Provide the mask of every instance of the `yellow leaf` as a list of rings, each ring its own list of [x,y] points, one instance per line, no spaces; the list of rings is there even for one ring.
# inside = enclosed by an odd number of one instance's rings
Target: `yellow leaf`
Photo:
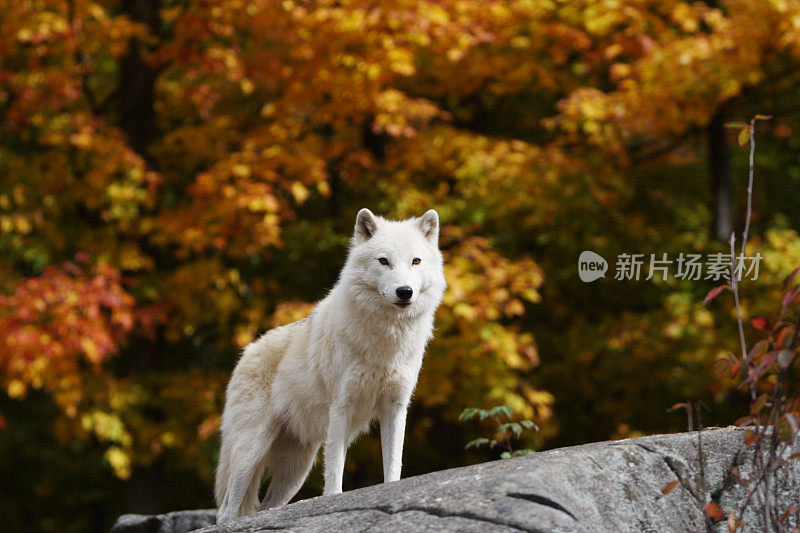
[[[255,88],[254,83],[250,80],[245,78],[240,81],[240,89],[244,95],[248,95],[252,94]]]
[[[168,431],[160,435],[160,440],[165,446],[169,447],[174,446],[176,442],[176,437],[173,431]]]
[[[291,192],[295,200],[298,204],[302,203],[308,198],[309,194],[308,190],[302,183],[298,182],[293,182],[291,185]]]
[[[13,380],[8,383],[7,388],[7,393],[9,397],[16,399],[22,398],[26,392],[26,386],[22,381],[18,380]]]
[[[131,474],[131,463],[130,458],[127,453],[120,448],[115,446],[112,446],[105,452],[104,457],[108,462],[112,468],[116,476],[121,479],[128,479]]]
[[[329,183],[326,181],[319,181],[321,182],[317,182],[316,186],[318,191],[321,195],[325,197],[329,197],[331,193],[331,189]]]
[[[102,355],[99,350],[95,342],[91,338],[85,337],[81,339],[81,346],[87,358],[93,363],[98,363],[102,360]]]
[[[242,178],[246,178],[250,176],[250,169],[247,165],[243,164],[236,164],[231,169],[232,173],[237,177]]]
[[[261,109],[261,116],[265,118],[272,116],[275,113],[276,107],[274,103],[268,103],[270,104],[265,104]]]
[[[415,67],[413,63],[413,58],[411,52],[404,49],[396,48],[388,51],[387,57],[390,63],[390,69],[395,72],[402,75],[409,76],[413,75],[416,71]]]

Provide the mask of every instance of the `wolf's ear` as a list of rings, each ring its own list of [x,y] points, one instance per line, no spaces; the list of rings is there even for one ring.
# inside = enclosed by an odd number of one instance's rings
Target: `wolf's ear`
[[[418,228],[425,238],[434,244],[438,244],[439,226],[439,220],[438,213],[433,209],[426,212],[423,216],[418,219],[416,223]]]
[[[363,208],[358,212],[354,234],[354,242],[357,244],[367,241],[374,235],[378,228],[378,224],[376,219],[372,212],[369,209]]]

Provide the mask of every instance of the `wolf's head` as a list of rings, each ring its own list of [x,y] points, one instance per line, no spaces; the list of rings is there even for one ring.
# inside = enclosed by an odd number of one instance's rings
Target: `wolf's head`
[[[416,316],[435,309],[439,305],[446,285],[443,272],[442,256],[438,247],[439,219],[436,210],[429,210],[421,217],[398,221],[391,221],[375,216],[369,209],[361,209],[358,213],[350,250],[341,280],[345,284],[356,303],[373,308],[389,310],[407,316]]]

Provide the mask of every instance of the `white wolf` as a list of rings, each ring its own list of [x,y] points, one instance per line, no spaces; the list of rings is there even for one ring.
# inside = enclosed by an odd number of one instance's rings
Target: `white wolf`
[[[363,208],[358,214],[349,253],[337,284],[306,319],[269,331],[245,348],[228,385],[221,427],[222,442],[215,484],[218,524],[252,512],[259,507],[259,490],[265,471],[269,471],[272,479],[260,508],[265,509],[286,504],[301,487],[313,463],[320,445],[324,443],[324,495],[340,493],[346,450],[350,442],[376,418],[380,421],[384,481],[399,480],[407,409],[420,370],[424,349],[432,335],[433,317],[445,290],[442,257],[438,247],[439,219],[435,210],[430,210],[421,217],[402,221],[388,221]]]

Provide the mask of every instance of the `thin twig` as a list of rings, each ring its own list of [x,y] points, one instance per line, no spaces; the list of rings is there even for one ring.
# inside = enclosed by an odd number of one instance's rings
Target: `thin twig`
[[[740,264],[743,266],[748,238],[752,211],[752,197],[754,177],[754,164],[755,142],[755,118],[750,120],[749,131],[750,150],[749,155],[749,175],[747,193],[747,201],[746,222],[744,230],[740,256]]]
[[[749,156],[749,171],[747,193],[747,204],[746,219],[738,261],[735,256],[735,232],[732,232],[730,241],[731,255],[731,287],[734,294],[740,342],[742,353],[742,371],[746,380],[749,376],[751,362],[747,350],[740,306],[738,287],[738,272],[744,272],[744,263],[752,212],[752,199],[754,175],[755,129],[755,117],[750,121],[749,128],[750,151]],[[754,380],[749,387],[752,401],[756,401],[757,391]]]
[[[513,449],[508,431],[507,430],[504,434],[504,435],[506,442],[506,446],[508,450],[509,453],[513,453]],[[494,418],[498,426],[498,429],[502,424],[502,422],[498,415],[493,415]]]
[[[743,322],[741,312],[738,288],[735,247],[735,240],[736,242],[735,232],[732,232],[730,237],[731,263],[730,269],[731,271],[731,288],[734,295],[737,317],[741,350],[742,352],[742,365],[741,370],[746,380],[749,377],[751,362],[748,356],[744,333]],[[756,397],[756,389],[754,381],[749,386],[752,400],[755,401]]]

